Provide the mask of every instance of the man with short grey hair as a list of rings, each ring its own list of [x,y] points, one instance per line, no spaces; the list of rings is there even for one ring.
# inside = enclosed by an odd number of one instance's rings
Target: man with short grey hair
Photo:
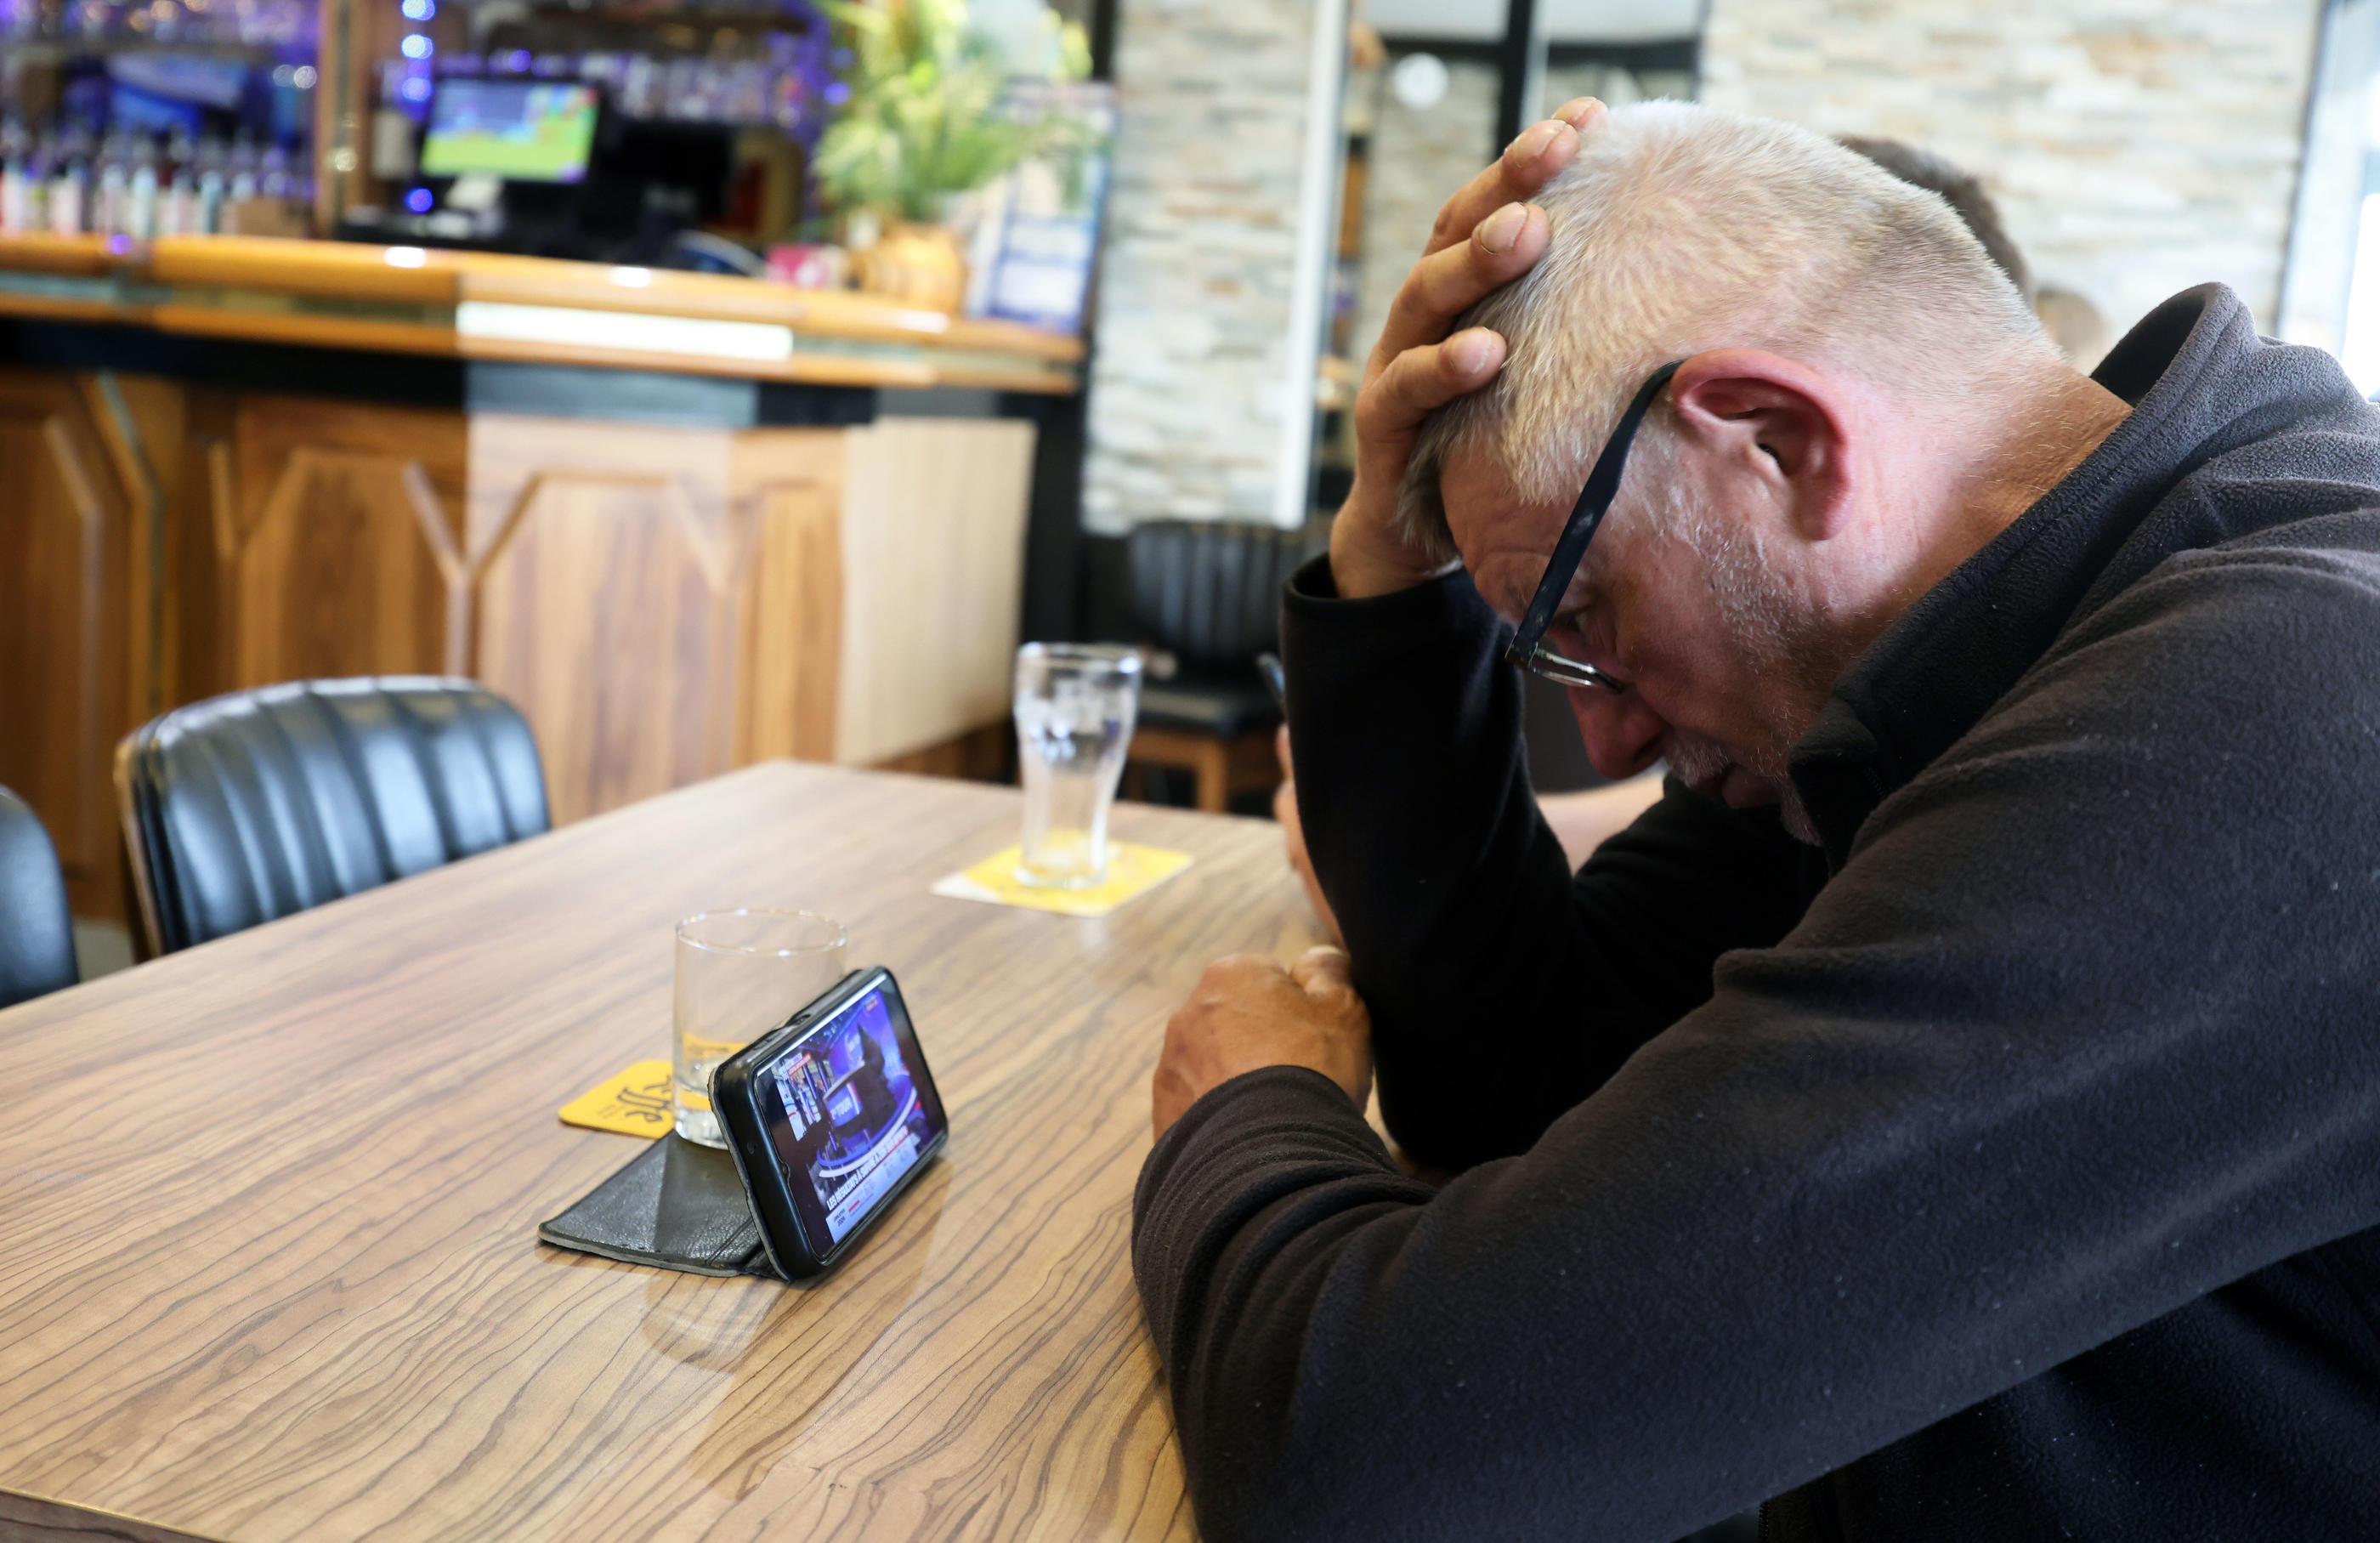
[[[1157,1140],[1135,1199],[1134,1258],[1208,1537],[1666,1537],[1767,1498],[1763,1531],[1784,1538],[2349,1537],[2380,1530],[2380,420],[2325,355],[2262,341],[2236,297],[2213,286],[2168,300],[2086,378],[2064,365],[1949,208],[1815,135],[1688,106],[1572,103],[1449,202],[1366,371],[1358,476],[1325,559],[1292,582],[1282,633],[1305,839],[1348,951],[1219,962],[1171,1023],[1154,1084]],[[1601,772],[1671,764],[1665,797],[1572,876],[1527,793],[1512,662],[1562,681]],[[1455,1174],[1437,1190],[1402,1172],[1361,1114],[1376,1067],[1384,1122],[1412,1160]]]

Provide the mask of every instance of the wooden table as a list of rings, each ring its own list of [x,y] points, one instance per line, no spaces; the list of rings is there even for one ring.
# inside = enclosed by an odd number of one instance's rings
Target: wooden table
[[[1100,922],[931,897],[929,883],[1014,839],[1018,799],[1003,789],[775,762],[0,1013],[0,1070],[14,1094],[0,1138],[0,1537],[171,1539],[1153,1538],[1192,1535],[1171,1421],[1128,1274],[1129,1195],[1148,1142],[1147,1084],[1162,1023],[1208,960],[1237,949],[1292,954],[1308,926],[1272,825],[1123,805],[1120,833],[1195,853],[1195,868]],[[532,1230],[637,1153],[635,1139],[562,1126],[553,1113],[569,1097],[668,1045],[674,918],[741,904],[807,905],[849,922],[853,962],[885,962],[899,975],[953,1120],[950,1147],[843,1270],[808,1288],[629,1267],[539,1245]]]

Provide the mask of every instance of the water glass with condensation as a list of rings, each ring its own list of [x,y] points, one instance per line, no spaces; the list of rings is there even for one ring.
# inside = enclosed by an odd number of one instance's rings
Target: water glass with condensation
[[[1018,881],[1062,890],[1090,888],[1105,881],[1108,865],[1107,824],[1135,721],[1142,670],[1141,655],[1130,648],[1030,642],[1017,650],[1014,709],[1018,735],[1024,808]]]
[[[832,918],[798,910],[739,909],[687,916],[676,927],[674,1067],[675,1130],[686,1138],[720,1148],[726,1145],[710,1098],[710,1078],[719,1063],[789,1018],[793,1013],[833,985],[844,974],[845,929]]]

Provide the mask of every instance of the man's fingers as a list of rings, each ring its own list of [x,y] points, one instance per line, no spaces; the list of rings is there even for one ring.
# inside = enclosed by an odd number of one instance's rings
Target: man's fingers
[[[1349,956],[1342,949],[1328,946],[1316,946],[1305,951],[1290,968],[1291,978],[1311,997],[1330,996],[1353,991]]]
[[[1567,103],[1557,118],[1530,127],[1500,159],[1443,206],[1423,263],[1403,286],[1369,358],[1356,407],[1357,467],[1353,488],[1331,533],[1331,564],[1342,595],[1352,599],[1399,591],[1444,571],[1443,553],[1399,530],[1392,508],[1419,418],[1441,404],[1490,380],[1505,360],[1505,341],[1482,328],[1446,337],[1464,310],[1538,261],[1549,241],[1549,220],[1525,200],[1577,155],[1581,128],[1591,128],[1604,109],[1589,98]]]
[[[1572,99],[1548,115],[1567,123],[1584,134],[1589,124],[1601,118],[1609,111],[1604,103],[1589,95]]]
[[[1508,349],[1502,337],[1488,328],[1469,328],[1439,343],[1408,349],[1377,371],[1359,393],[1354,410],[1357,460],[1354,492],[1333,532],[1332,565],[1344,591],[1353,566],[1358,505],[1382,544],[1391,543],[1412,567],[1414,582],[1445,567],[1435,554],[1426,559],[1395,527],[1396,491],[1407,474],[1419,425],[1428,413],[1456,397],[1485,385],[1504,364]]]
[[[1566,104],[1561,115],[1528,126],[1507,146],[1502,154],[1452,196],[1439,211],[1426,252],[1432,252],[1467,238],[1477,224],[1504,203],[1527,200],[1575,158],[1581,131],[1602,115],[1602,105],[1588,99],[1579,99]]]
[[[1400,292],[1371,359],[1375,369],[1408,348],[1436,339],[1458,314],[1484,295],[1525,271],[1543,252],[1548,229],[1545,215],[1525,201],[1575,158],[1583,131],[1605,115],[1603,104],[1590,97],[1567,102],[1553,116],[1524,128],[1498,159],[1441,206],[1420,264]]]
[[[1224,956],[1209,965],[1202,976],[1194,1002],[1206,1001],[1263,984],[1268,978],[1277,979],[1284,974],[1280,966],[1269,956],[1245,953]]]
[[[1359,393],[1355,412],[1359,443],[1366,458],[1384,457],[1374,470],[1392,482],[1401,476],[1413,437],[1422,419],[1447,401],[1486,384],[1504,364],[1507,348],[1502,336],[1486,328],[1470,328],[1439,344],[1408,349],[1396,358]]]
[[[1422,259],[1410,273],[1391,304],[1372,358],[1376,368],[1412,347],[1443,337],[1453,320],[1492,292],[1525,273],[1544,253],[1550,241],[1550,223],[1545,212],[1533,205],[1508,202],[1481,223],[1471,240],[1446,248]]]

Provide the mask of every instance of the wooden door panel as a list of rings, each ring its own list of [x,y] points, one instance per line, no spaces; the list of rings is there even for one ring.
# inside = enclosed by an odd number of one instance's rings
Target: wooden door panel
[[[731,485],[738,505],[749,509],[753,524],[741,594],[743,689],[736,704],[733,765],[780,756],[825,761],[834,758],[840,664],[844,621],[842,513],[844,436],[841,431],[765,429],[738,435]]]
[[[547,469],[530,475],[488,551],[476,556],[477,675],[522,709],[536,731],[546,769],[554,821],[560,824],[716,774],[728,768],[736,665],[737,599],[731,582],[735,543],[728,513],[674,475]]]
[[[1014,655],[1017,641],[1035,426],[1026,421],[890,418],[848,432],[843,520],[845,622],[837,710],[836,759],[847,764],[876,764],[1002,722],[1008,715]]]
[[[449,574],[460,575],[449,533],[418,467],[385,457],[307,448],[292,453],[268,491],[259,520],[236,559],[234,611],[238,619],[234,676],[243,686],[301,678],[397,673],[441,673],[462,662],[448,652]]]
[[[461,673],[467,666],[468,584],[459,545],[466,447],[462,414],[290,398],[247,398],[237,414],[237,517],[221,529],[232,638],[230,677],[241,687],[295,679],[399,673]]]
[[[484,413],[472,418],[467,563],[473,576],[474,674],[523,708],[540,740],[556,823],[604,810],[770,756],[832,756],[842,627],[841,488],[844,437],[840,430],[686,428]]]
[[[58,849],[78,914],[112,914],[116,910],[115,822],[109,779],[114,742],[128,725],[127,678],[128,510],[85,390],[73,376],[38,371],[0,371],[0,468],[6,468],[10,495],[0,505],[0,781],[24,796],[40,815]]]
[[[237,496],[237,397],[220,388],[193,386],[185,392],[182,435],[176,442],[151,435],[168,491],[166,557],[160,621],[163,641],[157,711],[203,699],[236,688],[232,589],[239,551],[240,511]]]

